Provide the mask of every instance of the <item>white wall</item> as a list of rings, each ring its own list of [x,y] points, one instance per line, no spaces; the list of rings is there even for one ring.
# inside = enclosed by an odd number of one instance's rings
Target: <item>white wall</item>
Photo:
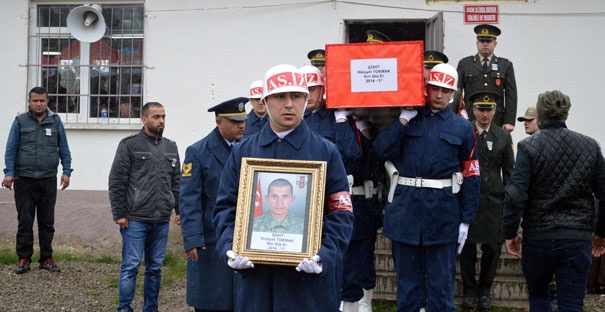
[[[461,2],[428,4],[424,0],[390,1],[364,1],[371,5],[359,5],[335,1],[268,1],[223,0],[187,1],[149,0],[145,2],[146,14],[146,36],[145,63],[149,68],[146,72],[145,101],[160,101],[166,106],[167,118],[166,137],[176,140],[183,159],[186,146],[203,137],[214,128],[214,117],[206,109],[224,100],[239,96],[246,96],[250,82],[261,78],[270,66],[280,63],[289,63],[300,67],[308,62],[306,55],[309,50],[322,47],[327,43],[342,43],[344,39],[344,20],[426,19],[444,10],[445,30],[445,51],[454,67],[460,58],[476,53],[473,25],[464,25]],[[605,111],[597,92],[605,80],[600,77],[605,68],[605,61],[601,54],[605,47],[605,0],[531,0],[526,3],[499,3],[501,34],[495,54],[511,59],[515,67],[519,101],[518,115],[522,115],[527,105],[534,105],[538,94],[546,90],[559,89],[571,97],[573,106],[568,123],[569,128],[588,134],[605,144],[605,134],[599,127]],[[27,62],[27,1],[0,0],[0,33],[9,47],[2,50],[3,73],[0,78],[3,96],[0,107],[6,113],[0,116],[0,152],[3,156],[9,126],[16,112],[23,110],[26,92],[26,69],[20,66]],[[121,138],[133,132],[98,130],[67,130],[73,159],[72,189],[106,189],[108,173],[117,144]],[[526,136],[519,122],[513,136],[515,142]],[[294,5],[277,5],[282,2],[299,3]]]

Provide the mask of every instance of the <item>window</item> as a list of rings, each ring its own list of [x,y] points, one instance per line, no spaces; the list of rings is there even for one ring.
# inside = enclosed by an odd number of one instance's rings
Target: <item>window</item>
[[[30,13],[30,43],[28,80],[29,88],[36,86],[45,87],[49,93],[49,108],[60,115],[65,124],[140,124],[140,113],[143,102],[144,70],[143,60],[144,38],[144,8],[142,2],[133,4],[102,4],[102,12],[106,25],[105,35],[97,42],[88,43],[79,41],[70,35],[66,22],[70,10],[80,5],[40,4],[32,8]]]
[[[441,12],[428,19],[411,19],[389,20],[384,21],[378,20],[349,20],[344,22],[347,27],[347,42],[366,42],[366,36],[365,32],[370,29],[379,31],[385,34],[393,41],[420,40],[424,41],[425,50],[443,50],[443,13]]]

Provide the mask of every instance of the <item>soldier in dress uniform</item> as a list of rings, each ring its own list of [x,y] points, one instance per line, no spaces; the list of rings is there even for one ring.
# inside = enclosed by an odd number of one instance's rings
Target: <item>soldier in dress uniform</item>
[[[219,104],[207,110],[215,113],[217,126],[204,138],[188,147],[182,169],[180,188],[180,206],[181,224],[184,248],[188,257],[187,270],[187,289],[186,300],[188,305],[194,307],[196,312],[205,311],[234,311],[234,280],[233,271],[227,267],[219,256],[216,249],[217,238],[212,222],[212,215],[220,182],[220,177],[233,145],[243,137],[245,122],[247,117],[244,107],[249,98],[239,97]]]
[[[399,311],[419,311],[424,303],[425,288],[429,311],[454,311],[454,289],[457,243],[459,252],[465,241],[469,226],[473,223],[478,203],[480,177],[478,159],[475,150],[475,140],[471,124],[451,111],[449,104],[457,87],[457,73],[455,68],[447,64],[439,64],[432,69],[426,86],[427,96],[426,106],[416,110],[401,109],[399,118],[385,128],[377,135],[372,147],[381,161],[385,161],[393,167],[390,190],[384,218],[383,235],[391,239],[393,259],[397,276],[397,305]]]
[[[262,95],[262,80],[256,80],[251,83],[249,90],[249,100],[252,106],[252,110],[248,113],[248,117],[246,121],[244,136],[246,137],[259,131],[266,124],[267,120],[267,112],[265,104],[260,100]]]
[[[476,92],[469,97],[473,106],[473,111],[476,118],[472,123],[477,140],[477,149],[479,153],[479,159],[481,183],[478,209],[474,223],[470,226],[468,238],[459,258],[463,285],[464,298],[462,304],[469,308],[478,306],[483,309],[489,309],[491,305],[491,289],[498,265],[503,241],[503,234],[501,229],[504,194],[504,188],[514,168],[514,155],[511,134],[492,122],[495,113],[498,94],[488,90]],[[477,244],[481,245],[482,254],[481,259],[479,281],[475,279],[475,268],[477,260]]]
[[[495,26],[487,24],[476,25],[474,30],[477,35],[477,42],[476,42],[478,53],[474,55],[466,57],[459,61],[457,69],[459,77],[459,88],[464,94],[464,101],[471,121],[476,119],[472,113],[470,101],[470,95],[481,90],[489,90],[498,94],[499,98],[497,102],[496,113],[494,117],[493,123],[510,132],[514,131],[515,120],[517,112],[517,89],[513,65],[508,59],[494,55],[494,51],[497,45],[497,36],[501,33],[500,29]]]
[[[267,106],[269,117],[269,124],[258,133],[244,140],[235,147],[228,159],[222,174],[215,208],[213,212],[213,220],[218,236],[217,248],[225,263],[231,268],[239,272],[236,303],[238,311],[337,311],[340,303],[341,269],[345,249],[351,237],[353,217],[347,178],[340,154],[334,145],[312,130],[302,120],[309,92],[302,72],[292,65],[282,64],[270,68],[265,75],[262,100]],[[232,248],[236,216],[241,164],[243,157],[321,161],[325,161],[327,165],[325,180],[325,199],[322,228],[321,245],[317,254],[310,259],[304,259],[296,268],[287,266],[255,264],[247,257],[235,254]]]

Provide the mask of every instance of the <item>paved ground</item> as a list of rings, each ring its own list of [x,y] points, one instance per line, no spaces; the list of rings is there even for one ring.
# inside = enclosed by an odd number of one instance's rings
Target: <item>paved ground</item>
[[[108,191],[83,191],[66,190],[58,191],[55,215],[55,237],[53,245],[60,245],[73,244],[93,249],[108,249],[120,251],[120,235],[117,225],[113,222],[109,202]],[[0,191],[0,239],[14,241],[17,228],[17,213],[15,208],[13,191],[3,188]],[[37,222],[34,226],[35,241],[37,245]]]

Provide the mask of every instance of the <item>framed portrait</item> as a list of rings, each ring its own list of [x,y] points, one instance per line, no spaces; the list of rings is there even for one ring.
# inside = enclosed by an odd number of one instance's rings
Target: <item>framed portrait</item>
[[[239,255],[248,257],[255,263],[296,266],[305,258],[311,258],[318,252],[321,242],[324,196],[327,164],[323,161],[310,161],[251,158],[243,157],[242,161],[232,250]]]

